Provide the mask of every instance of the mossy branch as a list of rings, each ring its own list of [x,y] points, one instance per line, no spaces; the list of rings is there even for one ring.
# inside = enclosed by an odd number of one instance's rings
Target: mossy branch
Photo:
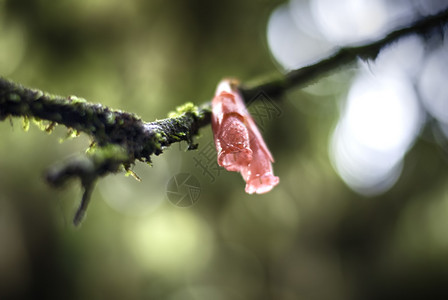
[[[51,122],[47,129],[57,124],[63,125],[78,132],[84,132],[92,138],[92,144],[86,156],[69,160],[64,163],[49,170],[47,174],[47,181],[56,186],[60,186],[73,177],[79,177],[84,188],[83,200],[75,218],[75,225],[81,220],[94,184],[99,177],[119,171],[123,166],[127,171],[136,160],[150,162],[153,154],[158,155],[162,153],[163,149],[176,142],[185,141],[189,143],[189,150],[197,147],[193,142],[193,137],[197,134],[200,127],[210,123],[210,109],[209,105],[198,107],[190,103],[178,108],[176,112],[171,113],[169,118],[147,123],[142,121],[137,115],[117,110],[113,110],[100,104],[92,104],[83,99],[73,96],[65,97],[48,94],[38,90],[27,88],[0,77],[0,120],[10,117],[23,117],[27,119],[44,120]]]
[[[167,147],[176,142],[187,141],[191,150],[197,147],[192,141],[200,128],[210,124],[210,101],[199,107],[188,103],[171,113],[168,118],[149,123],[142,121],[136,114],[111,109],[100,104],[93,104],[75,96],[64,97],[49,94],[38,90],[27,88],[0,77],[0,121],[10,117],[21,117],[27,119],[43,120],[51,122],[44,128],[49,132],[57,123],[77,132],[84,132],[92,138],[92,144],[85,156],[72,159],[50,169],[47,173],[47,179],[53,186],[59,186],[72,178],[79,178],[84,189],[82,200],[74,219],[75,226],[80,223],[85,213],[94,185],[98,178],[118,171],[123,168],[132,174],[130,167],[136,160],[150,162],[152,154],[159,155]],[[245,100],[255,99],[260,92],[274,99],[284,94],[287,90],[305,85],[316,80],[326,74],[352,62],[358,58],[374,60],[381,49],[402,37],[412,34],[429,35],[432,31],[441,29],[448,21],[448,9],[436,15],[427,17],[390,33],[382,39],[360,46],[342,48],[329,57],[308,66],[287,73],[278,78],[255,85],[239,86]]]

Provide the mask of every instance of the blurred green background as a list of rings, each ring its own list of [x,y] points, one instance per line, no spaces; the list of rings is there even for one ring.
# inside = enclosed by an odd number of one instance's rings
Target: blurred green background
[[[339,117],[340,100],[346,95],[354,70],[350,67],[322,80],[314,87],[319,93],[300,90],[291,91],[276,103],[282,115],[270,119],[264,130],[265,139],[275,158],[274,173],[281,178],[279,186],[265,196],[244,194],[244,183],[239,174],[221,171],[213,179],[195,164],[199,152],[212,142],[211,128],[201,129],[198,151],[185,151],[186,145],[174,145],[154,160],[153,168],[139,162],[133,170],[143,179],[141,183],[119,174],[102,179],[93,194],[87,217],[79,229],[70,224],[82,193],[77,181],[58,191],[47,186],[43,177],[45,169],[66,157],[83,152],[90,143],[85,135],[60,143],[67,130],[59,126],[51,136],[32,125],[28,132],[22,131],[22,120],[4,121],[0,125],[0,299],[323,299],[432,298],[448,294],[448,172],[446,151],[433,141],[431,130],[425,130],[405,158],[403,172],[397,183],[386,193],[372,197],[361,196],[348,188],[333,169],[328,153],[330,136]],[[220,79],[231,75],[244,82],[282,71],[270,54],[266,39],[266,27],[271,13],[282,1],[255,0],[247,1],[133,1],[105,0],[52,1],[0,0],[0,75],[28,86],[63,95],[74,95],[118,109],[134,112],[147,121],[164,118],[170,110],[188,101],[198,104],[210,100]],[[190,208],[179,208],[167,201],[166,184],[177,173],[191,173],[202,185],[198,202]]]

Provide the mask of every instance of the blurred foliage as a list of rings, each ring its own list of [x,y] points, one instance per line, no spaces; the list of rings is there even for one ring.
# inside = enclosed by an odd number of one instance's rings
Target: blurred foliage
[[[281,181],[271,193],[257,196],[244,194],[244,181],[236,174],[222,171],[212,179],[199,168],[195,160],[212,141],[211,129],[203,128],[198,151],[185,151],[186,145],[176,145],[154,160],[154,167],[138,163],[133,170],[143,179],[141,183],[121,174],[103,179],[93,195],[87,218],[80,229],[73,228],[70,221],[81,192],[79,186],[71,185],[60,191],[47,187],[41,175],[49,165],[73,153],[84,151],[89,142],[85,135],[59,143],[67,131],[59,127],[49,136],[32,125],[28,132],[22,131],[20,119],[0,122],[0,298],[55,299],[332,299],[427,298],[448,294],[446,283],[448,268],[448,181],[447,157],[425,132],[407,156],[403,173],[398,183],[384,195],[371,198],[358,196],[346,187],[333,170],[328,157],[328,138],[338,116],[339,100],[345,96],[352,71],[346,69],[304,90],[293,91],[278,102],[283,114],[269,122],[263,133],[276,160],[274,168]],[[266,46],[265,29],[269,14],[281,1],[256,0],[215,2],[202,0],[182,1],[152,1],[84,0],[80,1],[4,0],[0,2],[0,74],[25,85],[64,95],[75,94],[88,100],[139,114],[146,121],[163,118],[177,106],[188,101],[198,104],[211,99],[216,84],[223,77],[232,76],[245,81],[267,73],[278,72]],[[166,200],[166,183],[178,172],[189,172],[201,182],[201,196],[192,208],[178,208]]]

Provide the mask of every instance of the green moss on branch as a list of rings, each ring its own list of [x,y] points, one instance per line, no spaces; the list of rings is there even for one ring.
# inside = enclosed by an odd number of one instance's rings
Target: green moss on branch
[[[111,109],[100,104],[89,103],[84,99],[75,96],[63,97],[24,87],[0,77],[0,121],[10,117],[24,117],[24,129],[29,128],[29,119],[37,120],[40,128],[51,131],[56,124],[67,126],[70,131],[75,133],[84,132],[92,138],[92,146],[85,156],[73,158],[50,169],[47,174],[47,181],[55,186],[60,186],[72,178],[79,178],[84,189],[83,199],[74,219],[74,224],[79,224],[83,217],[93,188],[96,181],[99,177],[124,169],[129,170],[136,160],[150,162],[152,154],[159,155],[167,147],[174,143],[184,141],[189,142],[189,150],[198,147],[193,142],[193,138],[197,135],[200,128],[210,123],[210,106],[199,107],[189,103],[179,108],[171,117],[153,122],[144,122],[135,114]],[[42,120],[49,121],[49,126],[41,125]]]
[[[164,148],[175,142],[186,141],[191,144],[200,127],[207,125],[210,121],[210,110],[208,106],[200,108],[189,103],[178,110],[176,115],[166,119],[148,123],[144,122],[136,114],[111,109],[100,104],[92,104],[83,99],[73,96],[65,97],[53,95],[37,90],[29,89],[0,77],[0,121],[10,116],[14,117],[35,118],[66,126],[79,132],[83,132],[90,136],[95,144],[101,147],[110,144],[116,144],[122,146],[128,152],[128,162],[136,160],[149,161],[152,154],[160,154]]]

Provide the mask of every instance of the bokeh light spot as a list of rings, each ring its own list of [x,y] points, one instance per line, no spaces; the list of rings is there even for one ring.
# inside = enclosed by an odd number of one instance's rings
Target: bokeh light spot
[[[387,8],[384,1],[378,0],[374,1],[364,0],[344,0],[340,1],[324,0],[312,0],[311,5],[313,14],[323,34],[330,40],[340,44],[344,44],[358,42],[362,40],[371,39],[376,37],[383,32],[387,22]]]
[[[425,62],[418,85],[423,104],[429,113],[441,123],[448,124],[448,86],[445,79],[448,78],[448,42],[445,42],[442,46],[430,53]]]
[[[399,177],[402,166],[402,158],[413,142],[418,133],[422,123],[422,118],[416,94],[410,82],[405,78],[384,72],[375,76],[364,70],[353,83],[350,90],[345,110],[333,135],[333,140],[330,152],[335,168],[346,183],[352,188],[361,194],[372,195],[382,193],[391,187]]]
[[[292,15],[288,5],[282,5],[273,12],[270,17],[267,30],[267,39],[271,52],[276,60],[281,64],[284,69],[293,69],[302,67],[328,55],[333,47],[333,45],[326,41],[315,36],[310,35],[301,28],[298,27]]]
[[[195,216],[184,210],[173,210],[171,205],[166,211],[159,211],[150,218],[144,219],[137,223],[132,223],[125,234],[129,239],[129,245],[135,256],[136,260],[144,266],[151,270],[166,274],[174,274],[179,275],[180,270],[184,269],[194,270],[203,267],[211,256],[212,252],[212,245],[211,234],[205,225]]]

